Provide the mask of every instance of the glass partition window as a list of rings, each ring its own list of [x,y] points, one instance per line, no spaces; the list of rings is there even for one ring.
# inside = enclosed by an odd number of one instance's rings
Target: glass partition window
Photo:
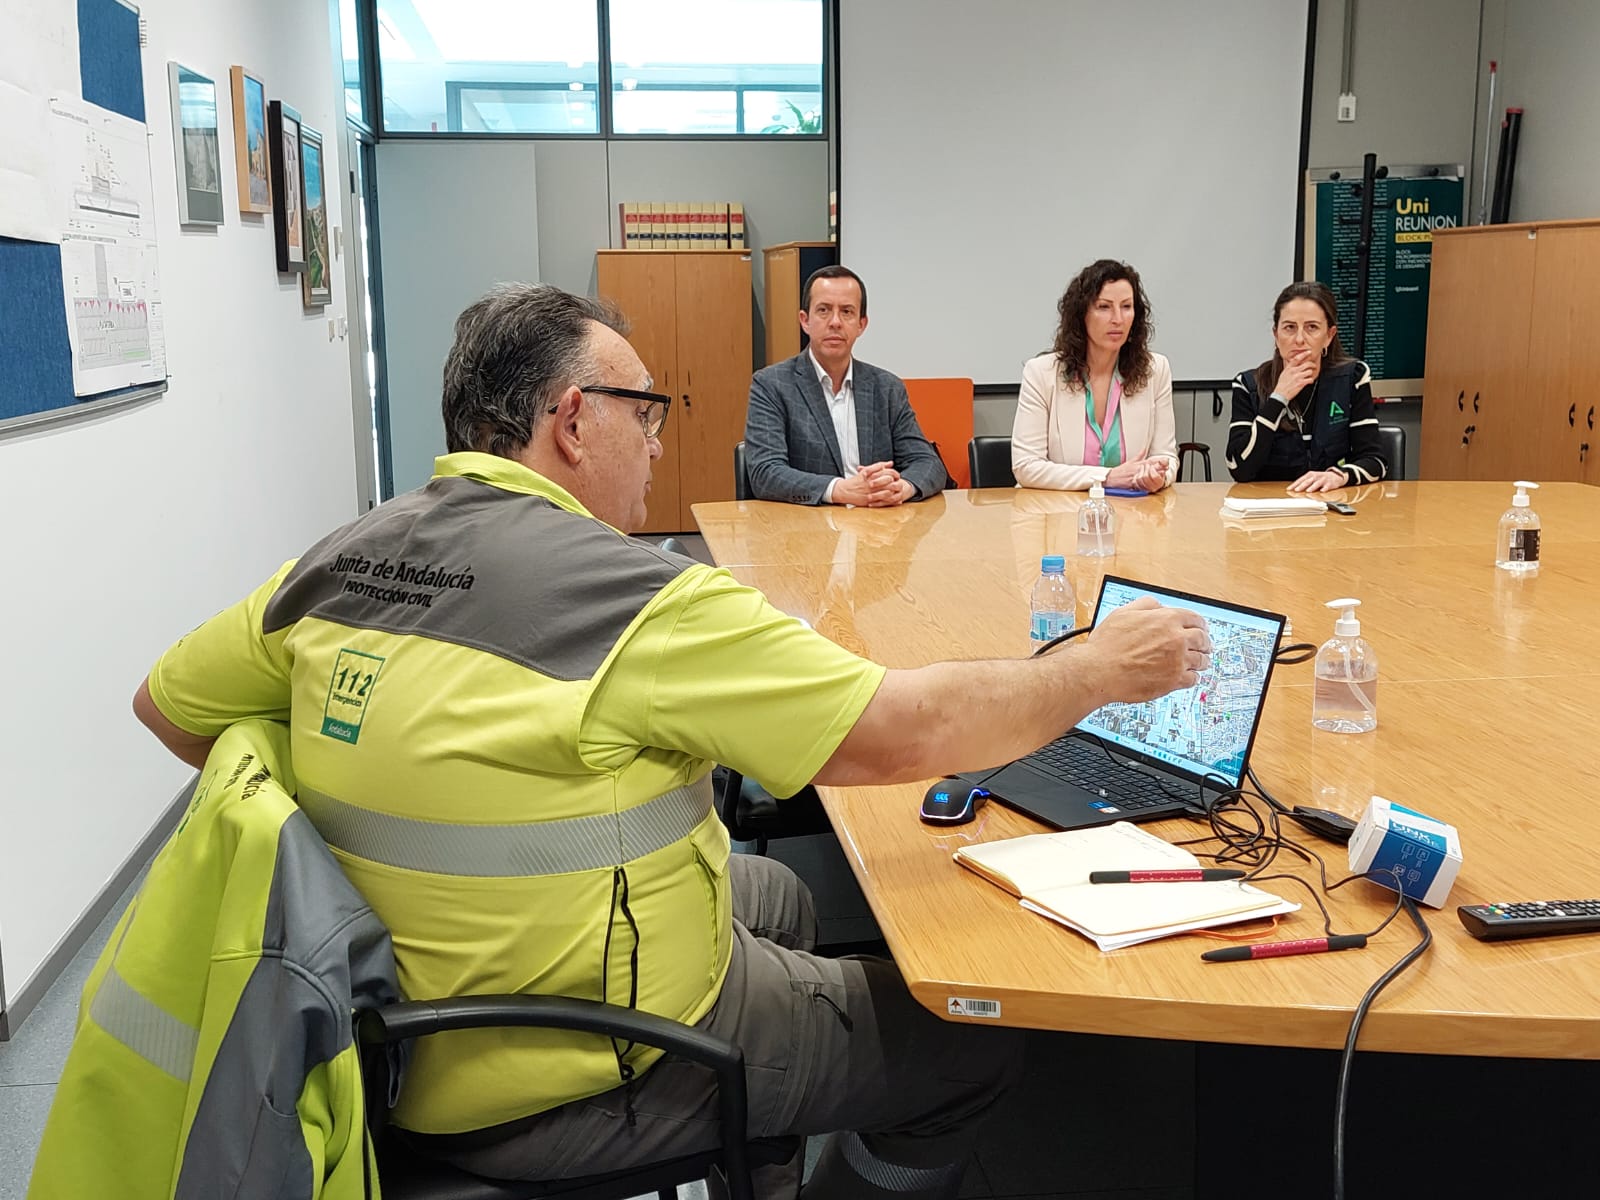
[[[538,134],[598,134],[599,36],[595,0],[377,0],[378,55],[381,66],[384,131]]]
[[[375,0],[384,132],[598,135],[602,133],[599,7],[594,0]],[[649,0],[609,0],[610,135],[823,135],[823,0],[696,0],[689,4]],[[358,116],[361,99],[354,15],[358,0],[342,0],[347,106]]]
[[[823,0],[698,0],[693,4],[669,4],[656,0],[611,0],[609,7],[613,134],[762,134],[823,135]]]
[[[339,0],[340,34],[346,116],[369,128],[371,123],[365,109],[362,85],[360,43],[356,0]]]

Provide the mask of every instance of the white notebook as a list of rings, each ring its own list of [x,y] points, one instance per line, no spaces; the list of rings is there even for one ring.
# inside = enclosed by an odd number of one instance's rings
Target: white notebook
[[[1195,856],[1130,823],[1120,822],[1110,825],[982,843],[957,850],[953,856],[958,862],[1019,898],[1024,908],[1060,923],[1090,938],[1103,950],[1117,949],[1181,932],[1296,911],[1299,906],[1240,881],[1177,883],[1091,884],[1087,879],[1093,870],[1188,868],[1201,866]]]

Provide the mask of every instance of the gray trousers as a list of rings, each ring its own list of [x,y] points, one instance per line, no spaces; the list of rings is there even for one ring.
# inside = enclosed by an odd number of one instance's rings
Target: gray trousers
[[[699,1027],[741,1045],[746,1057],[750,1136],[831,1135],[804,1194],[833,1200],[894,1196],[904,1200],[955,1198],[982,1119],[1020,1069],[1023,1036],[1019,1031],[944,1022],[912,999],[892,961],[873,958],[830,959],[812,955],[817,925],[810,893],[788,867],[763,857],[735,855],[730,862],[735,922],[731,964],[721,995]],[[627,1119],[629,1098],[621,1088],[552,1110],[494,1144],[452,1149],[446,1139],[418,1139],[420,1147],[475,1173],[495,1178],[547,1180],[616,1170],[713,1147],[719,1142],[714,1075],[708,1069],[668,1056],[635,1081],[632,1092],[633,1125]],[[757,1169],[755,1183],[762,1200],[789,1200],[798,1195],[803,1153],[787,1164]]]

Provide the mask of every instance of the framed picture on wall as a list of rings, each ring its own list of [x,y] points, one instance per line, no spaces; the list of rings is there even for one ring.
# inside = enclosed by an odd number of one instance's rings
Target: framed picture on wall
[[[186,224],[219,225],[223,223],[223,209],[216,86],[213,80],[174,62],[168,62],[180,222]]]
[[[269,170],[273,211],[277,270],[282,273],[300,273],[306,269],[306,257],[300,175],[301,124],[298,112],[277,99],[268,104],[268,139],[270,166]]]
[[[267,122],[267,105],[263,83],[244,67],[236,65],[230,68],[233,114],[234,142],[240,211],[244,213],[266,213],[272,210]]]
[[[305,268],[301,277],[303,304],[306,309],[320,308],[331,299],[329,236],[325,187],[326,177],[323,139],[318,132],[302,124],[300,128],[300,169],[305,251]]]

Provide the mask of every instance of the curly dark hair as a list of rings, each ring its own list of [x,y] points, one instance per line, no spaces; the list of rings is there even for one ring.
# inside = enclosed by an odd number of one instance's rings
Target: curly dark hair
[[[1133,325],[1119,354],[1118,371],[1128,392],[1138,392],[1149,382],[1151,371],[1149,343],[1154,327],[1151,306],[1136,270],[1125,262],[1103,258],[1082,269],[1069,283],[1058,304],[1060,320],[1053,347],[1063,379],[1071,383],[1086,387],[1088,364],[1088,341],[1086,319],[1089,308],[1107,284],[1126,280],[1133,287],[1135,312]]]
[[[1336,328],[1338,321],[1337,304],[1333,292],[1324,284],[1318,281],[1302,281],[1289,284],[1280,292],[1274,304],[1272,316],[1272,327],[1275,333],[1282,310],[1288,302],[1298,299],[1309,300],[1321,306],[1330,328]],[[1275,342],[1273,356],[1256,368],[1256,381],[1259,400],[1264,403],[1272,394],[1284,366],[1283,360]],[[1349,358],[1336,332],[1326,351],[1323,369],[1335,365]]]

